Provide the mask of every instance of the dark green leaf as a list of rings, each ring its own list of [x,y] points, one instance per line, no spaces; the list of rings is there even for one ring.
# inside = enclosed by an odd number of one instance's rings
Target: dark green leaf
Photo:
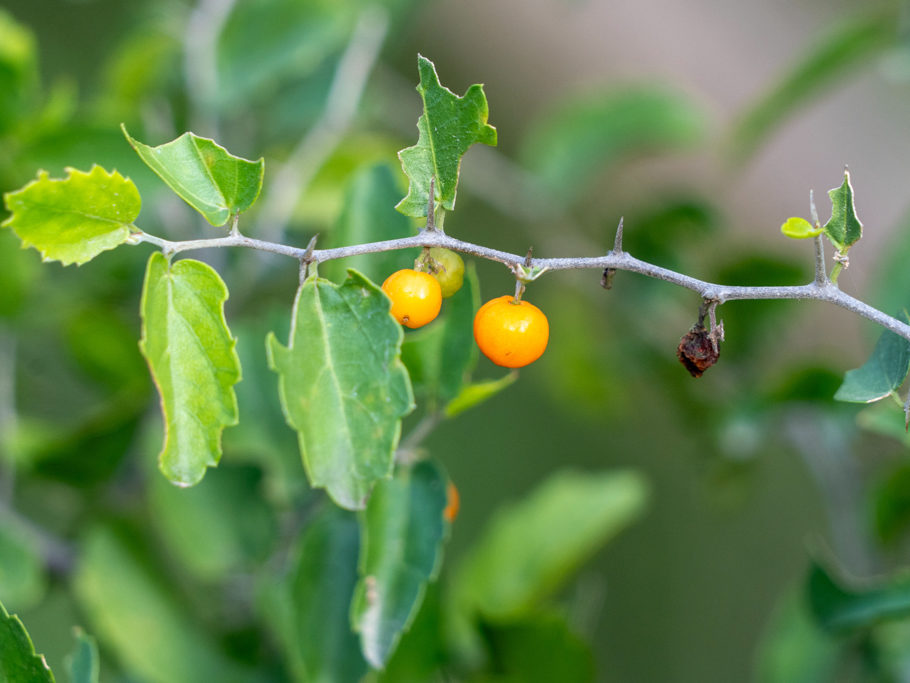
[[[476,364],[479,353],[473,339],[473,319],[480,302],[479,283],[474,265],[469,262],[466,269],[462,288],[446,301],[443,314],[437,322],[430,326],[407,336],[403,346],[402,355],[414,382],[426,397],[430,410],[444,406],[458,396]]]
[[[342,46],[353,23],[355,3],[348,0],[335,0],[331,3],[297,2],[293,0],[259,0],[239,3],[234,8],[220,33],[217,50],[218,83],[217,102],[208,104],[248,107],[259,100],[274,102],[273,92],[292,78],[306,78],[334,52]]]
[[[390,167],[384,163],[377,163],[364,168],[355,173],[348,184],[339,218],[330,236],[332,246],[347,246],[410,236],[413,232],[412,221],[393,209],[400,194],[400,189]],[[321,269],[329,279],[338,280],[344,276],[342,265],[359,271],[372,280],[379,282],[397,270],[413,267],[414,260],[419,251],[415,250],[400,250],[355,256],[345,259],[326,263]]]
[[[209,634],[191,619],[183,610],[185,606],[168,590],[149,564],[129,550],[124,540],[110,529],[95,528],[86,535],[74,580],[75,595],[103,646],[116,655],[119,662],[132,676],[151,683],[197,683],[201,681],[238,682],[255,680],[241,666],[227,661]]]
[[[147,360],[162,399],[165,427],[165,443],[159,457],[159,466],[170,481],[184,487],[201,481],[207,467],[217,466],[221,453],[221,434],[225,426],[235,425],[238,419],[236,396],[232,387],[240,380],[240,367],[233,340],[224,317],[223,306],[228,294],[226,286],[216,271],[202,262],[186,259],[171,265],[163,254],[156,252],[151,256],[146,273],[141,304],[143,326],[140,347]]]
[[[362,509],[375,482],[391,475],[394,452],[400,435],[401,418],[413,409],[413,397],[407,372],[399,358],[403,332],[389,313],[391,303],[376,285],[355,271],[349,271],[348,279],[340,286],[315,276],[309,277],[298,290],[288,347],[283,347],[271,333],[267,341],[271,366],[279,373],[279,391],[287,421],[298,433],[300,449],[310,482],[315,487],[325,488],[336,503],[350,509]]]
[[[592,473],[562,471],[553,475],[522,501],[499,508],[476,545],[460,567],[455,579],[455,598],[465,610],[477,610],[489,618],[508,619],[528,613],[542,600],[554,592],[592,554],[643,512],[647,497],[647,487],[641,476],[631,471]]]
[[[733,155],[738,158],[746,158],[784,122],[806,104],[816,101],[820,93],[829,87],[841,85],[850,71],[867,62],[894,44],[898,36],[896,13],[889,9],[876,9],[866,15],[851,17],[825,36],[805,54],[787,74],[753,105],[745,113],[735,129],[733,137]]]
[[[288,661],[298,680],[304,680],[308,683],[357,683],[366,672],[368,667],[361,654],[359,642],[350,625],[350,606],[357,579],[357,562],[359,543],[359,531],[355,516],[328,505],[305,528],[292,555],[290,573],[279,586],[273,604],[278,613],[270,610],[269,618],[278,626]]]
[[[832,213],[831,217],[824,227],[825,232],[834,245],[842,252],[860,239],[862,235],[862,224],[856,216],[853,191],[850,181],[849,171],[845,170],[843,183],[840,187],[829,190],[828,194],[832,202]]]
[[[73,652],[67,657],[66,664],[70,679],[70,683],[98,683],[100,674],[100,664],[97,646],[94,638],[86,634],[82,629],[75,628],[76,646]]]
[[[522,157],[525,163],[544,183],[551,192],[550,199],[565,206],[579,198],[590,187],[592,176],[616,163],[629,154],[673,149],[690,145],[701,139],[704,126],[703,116],[684,95],[659,88],[643,86],[629,89],[608,91],[560,101],[554,110],[543,117],[526,136]]]
[[[448,211],[454,208],[461,158],[471,145],[477,142],[494,146],[498,143],[496,129],[487,124],[488,106],[482,85],[472,85],[461,98],[441,85],[431,60],[418,56],[418,68],[420,83],[417,88],[423,101],[424,111],[418,121],[419,136],[417,144],[399,152],[403,170],[410,180],[409,194],[395,207],[407,216],[420,217],[427,215],[430,179],[435,178],[435,202]]]
[[[256,467],[220,467],[210,472],[200,484],[190,489],[175,488],[158,476],[151,484],[150,501],[154,518],[162,533],[163,540],[181,561],[198,576],[207,580],[215,580],[247,569],[266,556],[276,536],[276,522],[272,510],[266,502],[261,489],[261,473]]]
[[[401,641],[384,669],[376,678],[382,683],[424,683],[434,680],[434,673],[445,663],[447,646],[442,619],[442,608],[440,594],[440,583],[430,583],[427,588],[426,595],[410,629],[403,634]]]
[[[18,617],[8,614],[5,608],[0,603],[0,680],[11,683],[54,683],[55,679],[42,656],[37,654],[27,632]]]
[[[392,479],[378,483],[366,509],[361,515],[361,551],[359,567],[360,578],[352,605],[351,617],[355,630],[359,631],[362,650],[367,661],[375,668],[383,668],[396,647],[402,632],[408,630],[422,602],[427,583],[434,579],[441,563],[442,547],[448,530],[443,515],[447,502],[447,478],[433,462],[425,461],[410,467],[400,466]]]
[[[839,633],[866,629],[884,621],[910,617],[910,577],[905,575],[896,577],[884,584],[859,588],[849,588],[836,581],[821,565],[812,562],[806,588],[811,611],[816,621],[826,630]]]
[[[581,638],[571,631],[564,618],[556,614],[546,614],[527,617],[522,620],[499,625],[484,625],[484,635],[490,650],[490,668],[497,676],[496,680],[512,683],[548,683],[559,681],[580,683],[595,681],[594,658],[590,648]]]
[[[845,375],[844,381],[833,397],[838,400],[848,402],[867,403],[877,401],[888,396],[902,384],[910,368],[910,342],[896,334],[886,330],[881,335],[870,357],[862,367],[848,371]]]
[[[39,172],[38,178],[19,190],[4,195],[7,210],[13,214],[1,224],[11,227],[25,247],[33,246],[41,253],[44,260],[58,260],[64,265],[85,263],[104,251],[124,243],[130,237],[130,226],[139,214],[141,203],[140,196],[133,182],[115,171],[111,173],[96,165],[88,173],[68,168],[66,179],[51,179],[45,171]]]
[[[877,486],[873,496],[873,506],[875,527],[878,537],[885,543],[893,543],[904,536],[910,528],[910,464],[901,464],[890,472],[886,478]]]
[[[223,225],[232,217],[248,209],[256,200],[261,189],[264,171],[264,159],[251,161],[233,155],[212,140],[188,132],[170,142],[154,147],[146,145],[132,138],[123,126],[123,133],[143,161],[176,193],[215,226]]]

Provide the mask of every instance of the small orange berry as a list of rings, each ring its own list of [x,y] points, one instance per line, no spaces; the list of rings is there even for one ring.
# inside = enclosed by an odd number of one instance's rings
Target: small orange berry
[[[447,505],[443,512],[443,517],[447,522],[452,523],[456,519],[460,506],[460,499],[458,491],[454,484],[449,480],[447,487]]]
[[[430,322],[436,318],[441,308],[442,296],[439,283],[432,275],[410,269],[403,269],[392,274],[384,282],[381,288],[392,301],[391,315],[402,324],[410,328],[418,328]]]
[[[549,331],[547,318],[540,309],[526,301],[515,302],[513,296],[506,295],[488,301],[477,311],[474,321],[474,337],[481,351],[495,364],[510,368],[517,368],[525,366],[537,360],[543,353],[547,346]]]

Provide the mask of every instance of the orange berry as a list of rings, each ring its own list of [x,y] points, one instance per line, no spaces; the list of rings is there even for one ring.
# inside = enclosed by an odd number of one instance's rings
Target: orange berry
[[[454,484],[449,480],[447,487],[447,505],[443,512],[443,517],[447,522],[452,523],[456,519],[460,506],[460,499],[458,491]]]
[[[392,274],[384,282],[381,288],[392,301],[391,315],[402,324],[410,328],[418,328],[430,322],[436,318],[441,308],[442,296],[439,283],[432,275],[410,269],[403,269]]]
[[[477,311],[474,321],[474,337],[481,351],[494,363],[503,367],[516,368],[523,367],[537,360],[543,353],[547,346],[549,331],[547,318],[540,309],[526,301],[515,303],[513,295],[506,295],[488,301]]]

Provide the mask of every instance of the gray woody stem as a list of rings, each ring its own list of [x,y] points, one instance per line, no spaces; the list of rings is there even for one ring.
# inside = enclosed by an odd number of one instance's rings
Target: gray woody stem
[[[722,304],[727,301],[782,299],[817,300],[832,303],[870,320],[910,341],[910,326],[841,291],[837,286],[826,279],[815,278],[811,283],[799,286],[771,286],[761,287],[721,285],[697,279],[635,258],[628,253],[612,251],[603,256],[589,257],[531,258],[531,267],[551,270],[586,269],[609,269],[633,272],[680,286],[698,293],[701,298]],[[136,240],[157,245],[168,256],[184,251],[206,248],[225,247],[244,247],[289,256],[299,261],[307,260],[316,263],[363,254],[383,252],[415,247],[441,247],[504,264],[510,268],[526,264],[526,257],[459,240],[438,231],[424,231],[412,237],[326,249],[315,249],[308,255],[306,249],[250,238],[239,234],[219,238],[174,242],[143,233],[136,234]]]

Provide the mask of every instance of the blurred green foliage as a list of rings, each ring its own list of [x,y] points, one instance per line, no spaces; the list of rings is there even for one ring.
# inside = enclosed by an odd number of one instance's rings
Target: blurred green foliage
[[[442,421],[412,452],[441,460],[464,501],[441,567],[425,561],[417,577],[372,557],[383,580],[401,589],[392,629],[400,643],[379,643],[386,671],[371,671],[352,623],[351,602],[358,588],[365,597],[361,523],[307,485],[293,432],[286,427],[262,339],[288,331],[298,269],[253,252],[210,255],[232,293],[226,309],[245,375],[237,388],[240,424],[225,431],[223,463],[194,488],[174,488],[154,469],[160,434],[157,399],[136,345],[144,248],[123,247],[78,270],[46,264],[0,229],[0,602],[20,615],[60,680],[99,681],[439,681],[738,680],[753,672],[760,681],[900,680],[909,662],[906,580],[887,577],[872,587],[849,587],[815,564],[799,594],[788,588],[808,563],[801,536],[826,528],[840,548],[868,547],[865,566],[887,571],[906,563],[910,481],[900,460],[908,445],[900,407],[880,402],[861,413],[859,425],[879,435],[862,437],[849,407],[831,402],[846,364],[843,351],[803,349],[785,334],[797,307],[775,302],[730,303],[721,309],[727,332],[719,366],[695,383],[672,357],[676,341],[694,322],[698,301],[663,284],[619,273],[612,293],[598,290],[598,274],[546,278],[529,290],[552,319],[551,350],[535,368],[506,376],[475,356],[468,323],[481,296],[509,292],[513,281],[487,264],[469,264],[466,284],[433,327],[405,334],[404,354],[419,404],[404,433]],[[61,58],[57,29],[23,2],[0,12],[0,190],[12,191],[44,169],[54,176],[97,163],[132,177],[143,196],[141,226],[152,233],[181,240],[201,234],[199,222],[136,157],[116,128],[122,121],[143,140],[169,140],[190,127],[248,158],[267,157],[263,195],[244,225],[254,237],[275,227],[256,223],[273,179],[327,108],[360,20],[388,21],[385,45],[357,112],[301,190],[283,230],[287,243],[303,244],[318,231],[320,247],[404,236],[417,224],[391,209],[407,190],[393,152],[414,143],[412,121],[392,121],[396,77],[415,84],[415,2],[392,0],[369,8],[356,1],[240,0],[210,45],[187,44],[187,25],[205,26],[205,3],[169,2],[60,8],[92,23],[93,49]],[[460,237],[517,251],[561,230],[570,235],[616,223],[590,196],[632,159],[665,157],[718,143],[702,104],[668,84],[602,85],[554,101],[517,143],[523,176],[510,189],[523,205],[549,207],[536,221],[509,215],[466,187],[446,229]],[[682,180],[650,182],[646,195],[610,196],[626,213],[626,248],[637,256],[696,276],[739,284],[796,284],[811,278],[811,264],[729,236],[732,221],[712,199],[721,191]],[[844,74],[899,46],[891,6],[855,17],[827,36],[747,110],[721,151],[743,160],[807,102],[842,82]],[[412,509],[367,510],[373,537],[403,541],[418,513],[442,503],[438,489]],[[325,264],[320,273],[339,283],[350,266],[377,280],[417,255],[395,251]],[[877,304],[893,312],[906,307],[906,238],[888,256]],[[0,669],[38,663],[20,623],[2,611]],[[418,548],[424,561],[440,548],[438,523],[428,533],[437,545]],[[855,527],[837,517],[832,500],[852,510]],[[207,50],[211,72],[200,71],[197,49]],[[54,78],[41,73],[43,60],[54,64]]]

